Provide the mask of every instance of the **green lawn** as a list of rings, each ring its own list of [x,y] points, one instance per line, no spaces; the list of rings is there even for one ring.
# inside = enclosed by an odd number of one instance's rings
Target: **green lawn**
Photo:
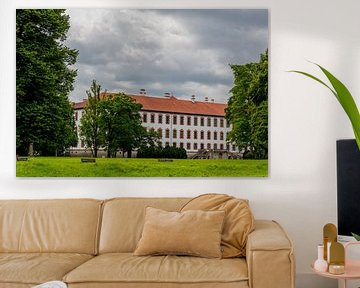
[[[16,167],[16,173],[17,177],[267,177],[268,173],[268,160],[227,160],[219,159],[203,160],[195,159],[175,160],[172,162],[160,162],[156,159],[128,159],[118,158],[110,159],[100,158],[96,159],[96,163],[81,163],[80,158],[74,157],[35,157],[25,161],[18,161]]]

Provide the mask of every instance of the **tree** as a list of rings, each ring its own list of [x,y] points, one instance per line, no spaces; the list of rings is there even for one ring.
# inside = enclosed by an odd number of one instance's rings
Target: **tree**
[[[84,140],[87,147],[90,147],[93,157],[97,158],[98,151],[101,146],[104,142],[103,134],[100,129],[100,125],[101,119],[100,120],[101,108],[100,110],[101,94],[100,96],[101,86],[94,80],[93,80],[89,90],[86,91],[87,97],[87,101],[86,105],[84,109],[84,114],[80,121],[80,135]]]
[[[260,56],[260,61],[256,63],[250,63],[242,65],[230,65],[234,75],[234,86],[230,91],[232,95],[229,100],[226,112],[226,118],[232,125],[232,131],[230,131],[228,141],[235,142],[239,149],[244,151],[244,157],[248,157],[262,159],[268,157],[268,50]]]
[[[73,110],[68,95],[73,88],[73,83],[77,73],[69,67],[75,63],[78,54],[77,50],[68,48],[64,43],[69,27],[69,16],[65,14],[65,10],[47,9],[19,9],[16,13],[16,119],[17,123],[16,130],[16,146],[17,154],[27,154],[33,149],[37,153],[43,155],[56,155],[63,152],[67,148],[76,144],[77,137],[73,115]]]
[[[131,98],[123,93],[116,94],[108,94],[99,102],[99,122],[102,138],[104,141],[104,146],[107,151],[107,157],[116,157],[116,154],[119,149],[123,151],[123,154],[128,151],[128,157],[131,157],[131,151],[135,148],[139,147],[143,136],[146,135],[146,130],[141,125],[141,118],[139,112],[142,106],[136,102]]]

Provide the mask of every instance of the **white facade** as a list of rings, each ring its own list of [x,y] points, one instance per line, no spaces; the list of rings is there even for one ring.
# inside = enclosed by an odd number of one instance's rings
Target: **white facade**
[[[196,115],[172,113],[168,113],[149,111],[141,111],[142,123],[147,130],[153,129],[161,134],[161,143],[164,148],[166,145],[178,147],[183,147],[188,152],[195,152],[201,149],[213,149],[228,150],[233,152],[237,151],[235,145],[229,145],[226,141],[227,134],[231,129],[231,127],[227,127],[227,123],[225,117],[214,116]]]

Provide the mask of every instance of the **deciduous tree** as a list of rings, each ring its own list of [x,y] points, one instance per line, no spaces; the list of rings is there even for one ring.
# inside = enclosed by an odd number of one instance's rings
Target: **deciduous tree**
[[[36,153],[44,155],[55,155],[62,152],[68,147],[75,145],[77,138],[73,116],[73,110],[68,95],[73,88],[73,83],[76,76],[76,71],[70,67],[75,63],[78,53],[76,49],[71,49],[64,44],[70,26],[69,17],[64,10],[50,9],[21,9],[16,12],[16,131],[16,148],[18,154],[28,154],[31,146]]]
[[[87,147],[91,149],[93,157],[97,157],[99,148],[104,144],[104,133],[101,132],[100,124],[101,120],[100,116],[101,114],[100,101],[101,103],[101,85],[97,84],[96,80],[93,80],[89,90],[86,91],[87,97],[87,101],[86,105],[84,109],[84,113],[80,121],[80,136],[85,142]]]
[[[261,159],[268,157],[268,50],[260,56],[260,61],[256,63],[250,63],[242,65],[230,65],[234,75],[234,86],[230,91],[232,95],[229,100],[226,112],[226,118],[232,125],[232,130],[229,134],[228,140],[236,143],[240,150],[244,151],[244,156]]]

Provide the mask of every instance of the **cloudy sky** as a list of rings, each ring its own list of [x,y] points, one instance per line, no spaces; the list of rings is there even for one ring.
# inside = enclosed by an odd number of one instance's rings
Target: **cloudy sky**
[[[78,73],[74,90],[70,96],[73,101],[78,101],[84,99],[92,79],[96,79],[103,89],[113,92],[120,91],[130,93],[138,93],[141,88],[146,89],[148,95],[161,96],[166,92],[172,93],[176,97],[188,99],[194,94],[199,101],[206,97],[213,98],[218,102],[225,102],[229,96],[229,91],[233,84],[233,74],[228,64],[241,64],[258,61],[260,53],[264,52],[268,45],[268,10],[130,10],[108,9],[69,9],[71,27],[68,34],[67,45],[80,51],[76,66]]]

